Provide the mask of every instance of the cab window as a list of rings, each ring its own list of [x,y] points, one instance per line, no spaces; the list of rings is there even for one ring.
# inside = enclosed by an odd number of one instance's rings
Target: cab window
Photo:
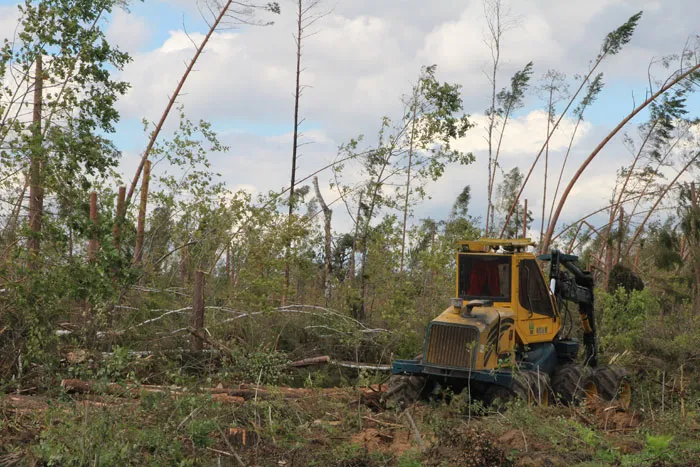
[[[460,254],[458,268],[459,297],[466,299],[487,299],[504,302],[510,301],[511,293],[511,257],[490,255],[474,255]]]
[[[522,307],[533,313],[553,317],[554,313],[548,291],[541,272],[535,260],[527,259],[519,262],[519,302]]]

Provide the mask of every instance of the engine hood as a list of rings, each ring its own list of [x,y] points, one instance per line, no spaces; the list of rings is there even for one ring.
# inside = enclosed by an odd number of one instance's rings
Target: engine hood
[[[466,325],[475,327],[481,333],[491,328],[499,319],[508,317],[513,318],[516,313],[508,306],[473,307],[471,313],[467,313],[467,308],[465,305],[462,309],[457,309],[453,307],[449,307],[432,321],[435,322],[458,325]]]

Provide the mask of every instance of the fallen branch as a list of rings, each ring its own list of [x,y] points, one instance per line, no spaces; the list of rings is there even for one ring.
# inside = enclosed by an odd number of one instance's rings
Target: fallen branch
[[[222,352],[228,353],[230,356],[234,352],[223,344],[211,338],[205,336],[202,331],[197,330],[193,329],[189,329],[190,334],[208,345]]]
[[[424,451],[425,449],[421,434],[408,410],[403,412],[403,413],[409,422],[415,440],[419,447],[421,451]]]
[[[115,383],[103,384],[93,381],[86,381],[74,379],[65,379],[61,381],[61,387],[65,389],[67,393],[82,394],[97,394],[104,393],[122,397],[128,395],[137,399],[141,394],[158,393],[169,394],[175,396],[190,394],[194,392],[186,388],[173,386],[137,385],[133,384],[129,385],[123,385]],[[244,398],[234,398],[228,393],[232,390],[221,388],[201,388],[196,390],[211,395],[214,400],[231,403],[242,403]]]
[[[331,362],[330,356],[321,356],[319,357],[313,357],[300,360],[290,363],[289,366],[294,367],[303,367],[316,365],[323,364],[327,364]]]
[[[320,356],[318,357],[313,357],[293,362],[288,365],[291,367],[303,367],[317,365],[330,364],[342,367],[356,369],[361,369],[379,371],[391,371],[391,365],[376,364],[366,363],[339,361],[332,360],[329,356]]]
[[[347,368],[357,369],[361,369],[379,371],[391,371],[391,365],[378,364],[360,363],[349,362],[337,361],[330,362],[335,365]]]

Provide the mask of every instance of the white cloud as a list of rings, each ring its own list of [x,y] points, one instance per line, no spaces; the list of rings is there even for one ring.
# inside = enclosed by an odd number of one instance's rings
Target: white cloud
[[[151,36],[151,32],[146,19],[119,8],[113,11],[106,33],[106,37],[110,42],[119,46],[121,50],[131,53],[137,52],[145,47]]]
[[[500,152],[505,155],[511,155],[515,157],[534,157],[540,150],[547,136],[547,113],[542,110],[534,110],[526,114],[509,120],[505,132]],[[488,149],[488,144],[485,138],[488,121],[487,117],[483,115],[477,115],[472,118],[473,122],[477,124],[475,128],[468,132],[466,136],[457,141],[455,147],[466,152],[484,151]],[[571,141],[571,136],[576,126],[576,121],[565,117],[550,140],[549,147],[551,151],[565,150]],[[579,124],[574,143],[575,144],[583,138],[591,128],[591,123],[583,121]]]
[[[19,11],[16,5],[0,5],[0,38],[5,39],[11,39],[16,31],[19,17]]]
[[[490,58],[483,40],[485,27],[481,0],[401,1],[352,0],[337,3],[332,13],[316,24],[318,32],[304,43],[302,83],[308,85],[301,100],[301,116],[307,120],[306,140],[316,142],[303,148],[299,172],[306,175],[333,160],[338,145],[359,134],[365,134],[370,145],[384,115],[396,117],[401,113],[400,96],[410,90],[422,65],[437,64],[439,79],[462,84],[466,109],[480,125],[457,144],[460,149],[474,152],[478,159],[472,166],[450,168],[443,179],[427,187],[433,199],[417,207],[415,215],[439,217],[447,213],[456,195],[467,183],[472,185],[474,213],[485,212],[486,167],[483,112],[488,104],[488,84],[483,72]],[[230,186],[263,191],[287,186],[290,167],[295,55],[294,44],[294,1],[282,0],[282,13],[272,27],[243,29],[215,33],[179,97],[190,118],[213,120],[219,128],[245,121],[241,128],[222,133],[223,142],[231,146],[230,154],[214,156],[213,162]],[[622,53],[605,63],[606,81],[621,85],[623,89],[646,81],[647,60],[678,51],[688,35],[697,32],[696,18],[700,15],[700,4],[693,0],[679,0],[659,8],[659,0],[590,0],[586,2],[554,2],[547,0],[511,3],[513,12],[519,19],[519,26],[505,34],[499,88],[506,85],[511,74],[532,59],[536,65],[532,83],[550,67],[570,74],[585,72],[606,34],[640,9],[647,10],[631,43]],[[189,39],[176,23],[165,41],[152,50],[144,50],[151,28],[148,19],[117,12],[108,34],[135,56],[121,77],[133,84],[128,96],[118,104],[124,118],[158,118],[195,50],[190,39],[200,42],[206,31],[191,32]],[[573,218],[603,205],[611,192],[616,169],[628,159],[617,139],[587,170],[567,205],[564,216]],[[532,96],[524,112],[508,125],[500,161],[505,171],[518,164],[525,172],[543,142],[547,123],[540,103]],[[565,184],[579,163],[607,132],[598,121],[581,125],[564,178]],[[550,179],[556,175],[575,122],[566,118],[552,141]],[[535,213],[541,212],[543,165],[538,166],[525,194]],[[192,0],[167,0],[170,6],[182,7],[189,16],[187,24],[200,21]],[[3,13],[9,8],[0,6],[0,32],[15,24]],[[329,174],[321,174],[321,188],[331,201],[335,196],[327,189]],[[178,120],[171,114],[163,138]],[[124,166],[128,176],[134,161],[128,157]],[[333,217],[341,230],[343,213]],[[345,210],[336,203],[336,213]],[[605,109],[605,101],[594,104]]]

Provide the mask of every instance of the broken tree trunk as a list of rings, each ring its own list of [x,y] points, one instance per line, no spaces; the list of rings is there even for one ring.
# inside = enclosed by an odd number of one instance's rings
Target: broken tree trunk
[[[349,276],[352,281],[355,277],[356,265],[356,258],[355,260],[358,245],[360,222],[361,211],[362,205],[362,193],[360,193],[358,204],[357,214],[355,220],[355,226],[352,245],[351,252],[349,260]]]
[[[115,220],[113,228],[113,232],[114,246],[116,250],[120,250],[121,240],[121,229],[124,221],[125,215],[125,203],[126,187],[124,186],[119,187],[116,210]]]
[[[622,244],[624,237],[624,208],[620,206],[620,210],[619,214],[617,238],[615,254],[614,264],[619,264],[621,260],[622,250]]]
[[[322,196],[320,190],[317,177],[313,177],[313,183],[317,198],[322,208],[324,216],[324,264],[323,277],[325,304],[328,305],[331,297],[331,268],[332,246],[332,234],[331,227],[332,211],[328,206]]]
[[[330,356],[320,356],[318,357],[313,357],[300,360],[290,363],[289,366],[294,367],[303,367],[317,365],[330,363],[331,361]]]
[[[30,269],[35,270],[39,268],[38,259],[40,247],[40,238],[42,225],[43,209],[43,150],[41,126],[43,94],[43,80],[42,57],[39,53],[36,60],[34,91],[32,136],[33,142],[32,146],[29,173],[30,196],[29,217],[29,225],[31,233],[27,243]]]
[[[134,257],[134,265],[138,265],[141,263],[143,254],[144,235],[145,229],[145,221],[148,197],[148,193],[150,177],[151,163],[150,161],[146,161],[144,167],[144,173],[141,190],[141,199],[137,222],[137,226],[136,243]]]

